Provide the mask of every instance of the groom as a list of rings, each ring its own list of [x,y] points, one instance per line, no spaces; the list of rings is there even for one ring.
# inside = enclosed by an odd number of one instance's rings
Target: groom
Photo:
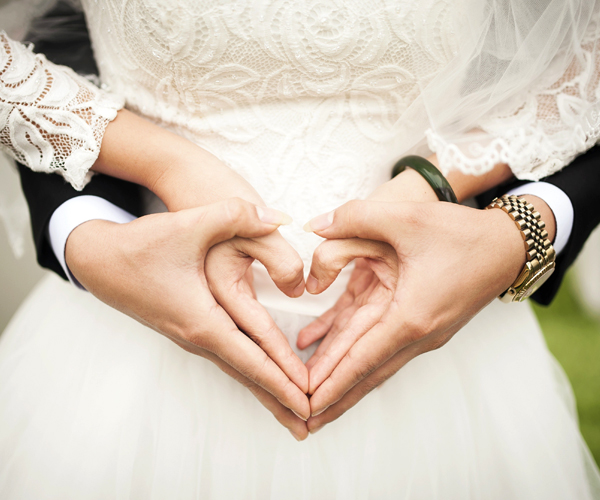
[[[98,174],[82,192],[76,192],[58,176],[47,176],[20,166],[21,181],[30,209],[34,238],[39,264],[76,283],[76,279],[70,271],[71,255],[74,247],[80,255],[97,243],[117,249],[128,247],[128,231],[121,231],[122,239],[117,241],[102,236],[109,224],[98,224],[99,219],[120,223],[129,221],[142,214],[142,192],[140,187]],[[541,183],[514,182],[497,188],[479,197],[480,206],[484,206],[494,197],[515,189],[514,194],[533,194],[542,200],[554,215],[556,222],[555,244],[558,254],[556,271],[550,279],[532,298],[543,304],[549,304],[556,293],[566,271],[575,259],[592,230],[600,223],[600,208],[597,203],[597,188],[600,184],[600,148],[596,147],[575,160],[572,165]],[[67,65],[84,74],[96,73],[93,56],[82,16],[61,5],[42,21],[54,27],[50,37],[44,35],[44,29],[39,30],[40,36],[34,40],[37,49],[55,62]],[[319,398],[319,406],[311,408],[312,417],[308,423],[308,429],[314,432],[340,415],[359,400],[371,389],[391,374],[376,365],[360,373],[349,372],[332,390],[336,397]],[[103,284],[109,294],[115,275],[121,282],[136,271],[132,268],[124,272],[125,263],[111,256],[120,253],[107,251],[97,256],[93,266],[78,267],[77,273],[88,273],[98,275],[98,268],[102,269]],[[283,407],[278,407],[276,401],[271,401],[271,411],[301,438],[306,437]],[[464,282],[456,283],[455,278],[447,277],[436,283],[436,289],[469,288],[470,281],[478,278],[466,272],[461,277]],[[162,261],[158,258],[159,252],[150,252],[148,258],[157,275],[161,273]],[[147,224],[148,238],[152,236],[152,225]],[[370,365],[368,357],[371,353],[365,352],[365,364]],[[459,241],[465,236],[458,233],[453,236]],[[430,304],[431,311],[436,311],[435,304]],[[427,273],[429,267],[423,267],[422,272]],[[69,22],[60,24],[57,19]],[[447,242],[439,242],[444,248]],[[143,300],[148,296],[145,290]],[[447,258],[443,253],[439,258]],[[158,290],[158,298],[163,290]]]

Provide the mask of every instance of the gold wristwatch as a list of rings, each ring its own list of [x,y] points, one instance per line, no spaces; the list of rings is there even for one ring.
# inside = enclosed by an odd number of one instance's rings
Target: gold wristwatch
[[[513,284],[503,293],[498,297],[504,302],[523,301],[535,292],[550,276],[554,272],[556,255],[545,228],[545,224],[541,219],[541,215],[534,209],[533,205],[518,197],[506,195],[495,199],[485,209],[499,208],[508,214],[515,223],[523,238],[527,255],[526,264]]]

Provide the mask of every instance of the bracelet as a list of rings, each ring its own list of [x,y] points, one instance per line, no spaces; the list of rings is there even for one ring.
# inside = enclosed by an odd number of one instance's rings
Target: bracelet
[[[444,201],[452,203],[458,203],[457,198],[448,181],[434,165],[426,159],[417,155],[412,155],[401,158],[394,166],[392,173],[392,178],[404,171],[406,167],[410,167],[419,173],[428,183],[434,191],[440,201]]]
[[[554,248],[548,238],[548,234],[540,215],[530,203],[514,195],[505,195],[499,198],[495,198],[485,209],[498,208],[505,212],[512,219],[519,230],[523,239],[526,255],[526,263],[518,276],[508,289],[499,296],[500,300],[504,302],[519,302],[524,300],[536,291],[549,277],[554,272],[556,255]]]

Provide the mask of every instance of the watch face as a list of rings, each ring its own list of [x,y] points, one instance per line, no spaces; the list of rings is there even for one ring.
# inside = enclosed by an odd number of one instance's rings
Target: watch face
[[[554,262],[538,272],[535,276],[533,276],[529,282],[519,291],[518,295],[515,300],[522,301],[529,297],[539,289],[547,280],[551,276],[554,271]]]

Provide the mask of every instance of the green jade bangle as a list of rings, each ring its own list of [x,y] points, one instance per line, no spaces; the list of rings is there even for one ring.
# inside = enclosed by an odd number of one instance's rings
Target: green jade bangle
[[[401,158],[395,165],[392,172],[392,178],[404,171],[407,166],[418,172],[428,183],[434,191],[440,201],[444,201],[452,203],[458,203],[457,198],[448,181],[436,167],[425,158],[414,155]]]

